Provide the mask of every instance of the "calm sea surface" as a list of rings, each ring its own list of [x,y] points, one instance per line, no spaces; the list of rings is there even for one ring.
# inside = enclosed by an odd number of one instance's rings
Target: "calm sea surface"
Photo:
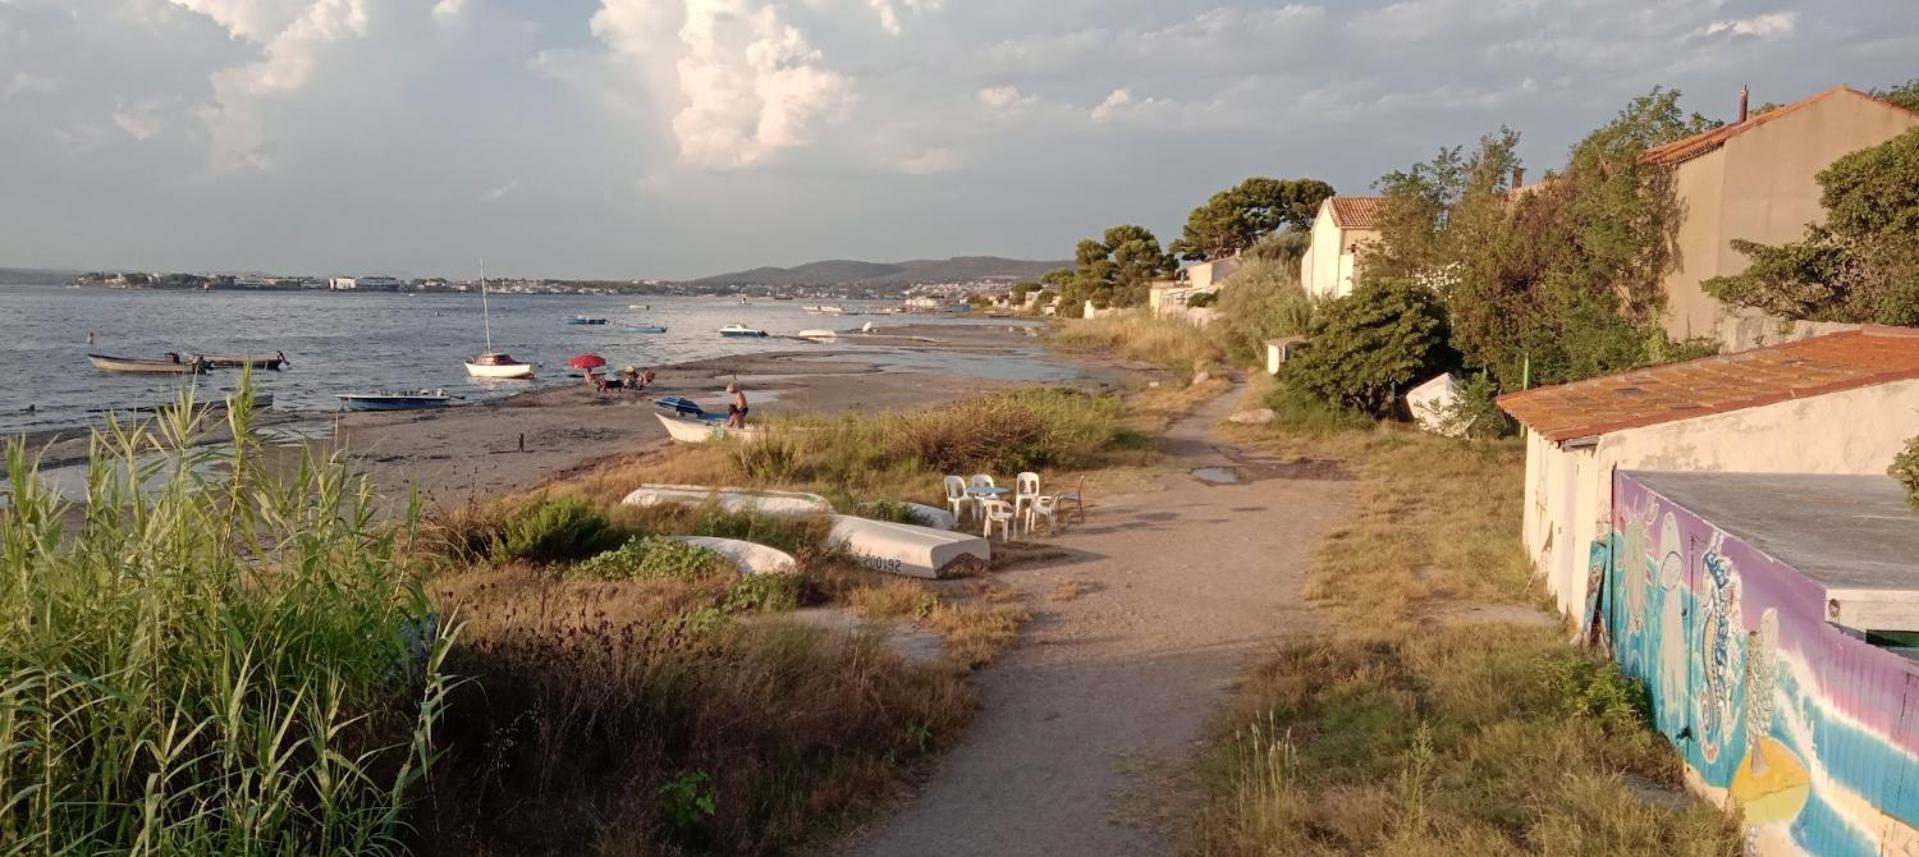
[[[118,356],[153,357],[166,352],[285,351],[291,365],[285,372],[255,372],[258,387],[275,395],[274,410],[319,413],[337,408],[336,394],[393,389],[441,388],[476,401],[528,389],[528,382],[473,382],[461,362],[484,349],[480,295],[322,292],[141,291],[0,285],[0,353],[7,356],[0,392],[0,434],[97,423],[105,410],[169,402],[185,379],[168,376],[111,375],[95,372],[85,358],[90,350]],[[717,297],[692,298],[493,295],[491,301],[494,348],[543,365],[536,385],[568,384],[566,362],[575,353],[598,352],[616,368],[630,363],[641,367],[741,354],[827,348],[785,338],[802,329],[914,323],[979,324],[963,317],[874,315],[837,317],[806,314],[800,301],[756,301],[749,305]],[[1074,373],[1046,362],[1037,347],[986,359],[917,352],[907,348],[841,344],[831,350],[864,352],[885,365],[1030,380],[1058,380]],[[198,380],[203,397],[238,383],[238,371],[217,371]],[[770,331],[768,339],[727,339],[715,331],[736,322]],[[664,336],[623,332],[622,323],[665,324]],[[607,326],[567,325],[576,314],[609,318]]]

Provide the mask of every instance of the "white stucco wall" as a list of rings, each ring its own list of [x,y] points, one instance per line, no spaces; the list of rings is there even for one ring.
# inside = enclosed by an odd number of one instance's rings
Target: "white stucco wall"
[[[1522,528],[1527,550],[1565,613],[1582,611],[1586,596],[1586,567],[1590,542],[1604,534],[1610,523],[1612,472],[1618,468],[1650,470],[1856,474],[1881,474],[1909,437],[1919,434],[1919,379],[1878,385],[1602,435],[1596,446],[1569,450],[1531,434],[1528,439],[1526,504]]]

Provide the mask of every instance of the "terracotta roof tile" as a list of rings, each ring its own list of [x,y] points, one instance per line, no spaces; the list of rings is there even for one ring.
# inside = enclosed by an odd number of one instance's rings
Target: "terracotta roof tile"
[[[1334,196],[1329,198],[1335,224],[1344,229],[1379,229],[1383,197]]]
[[[1603,377],[1500,396],[1500,407],[1549,441],[1559,442],[1900,380],[1919,379],[1919,329],[1873,326],[1772,347],[1639,370]]]
[[[1848,93],[1895,110],[1911,112],[1905,108],[1844,85],[1840,85],[1770,111],[1751,116],[1743,122],[1729,124],[1648,150],[1641,155],[1640,162],[1650,164],[1675,165],[1711,152],[1724,145],[1727,140],[1790,114],[1807,106],[1838,94]]]

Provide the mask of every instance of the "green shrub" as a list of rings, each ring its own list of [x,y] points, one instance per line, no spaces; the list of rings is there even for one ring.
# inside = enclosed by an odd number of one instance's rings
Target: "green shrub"
[[[1300,285],[1298,260],[1296,256],[1289,259],[1251,258],[1224,283],[1219,294],[1219,310],[1208,330],[1232,359],[1245,363],[1262,363],[1264,359],[1264,342],[1269,339],[1307,333],[1313,319],[1315,302]]]
[[[1389,416],[1399,392],[1407,384],[1445,371],[1456,359],[1447,342],[1448,329],[1445,310],[1438,296],[1428,288],[1408,280],[1384,279],[1360,285],[1351,295],[1324,303],[1312,327],[1312,337],[1286,365],[1282,381],[1329,404],[1377,416]]]
[[[570,573],[580,576],[611,580],[695,580],[733,570],[733,562],[710,550],[670,538],[651,536],[633,538],[618,548],[598,554],[576,565]]]
[[[1486,371],[1471,376],[1459,386],[1456,399],[1448,406],[1441,408],[1437,417],[1447,434],[1475,439],[1491,439],[1508,436],[1516,428],[1515,423],[1498,407],[1499,386]]]
[[[1203,292],[1191,296],[1187,301],[1187,307],[1196,309],[1212,307],[1219,302],[1219,292]]]
[[[1110,446],[1117,436],[1121,405],[1114,396],[1094,396],[1066,388],[1030,389],[967,401],[944,408],[912,413],[901,417],[891,437],[894,453],[915,456],[937,472],[959,474],[973,472],[1014,473],[1051,467],[1075,467],[1090,463],[1096,453]]]
[[[508,517],[494,543],[491,555],[496,560],[548,563],[573,561],[596,555],[620,544],[622,536],[604,515],[585,500],[575,497],[544,499]]]
[[[769,613],[786,612],[820,600],[821,596],[812,579],[802,575],[782,574],[757,574],[743,577],[726,596],[719,608],[726,613]]]
[[[1293,431],[1311,435],[1368,427],[1374,424],[1373,417],[1326,401],[1287,383],[1281,382],[1266,396],[1265,404],[1276,413],[1275,426]]]
[[[1904,487],[1909,501],[1915,508],[1919,508],[1919,436],[1908,440],[1905,447],[1894,459],[1886,472]]]

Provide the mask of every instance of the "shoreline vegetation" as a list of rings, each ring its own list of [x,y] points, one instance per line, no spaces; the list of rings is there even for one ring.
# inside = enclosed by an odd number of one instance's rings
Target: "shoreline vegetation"
[[[293,470],[267,465],[248,397],[236,398],[223,445],[195,445],[214,425],[186,400],[145,426],[114,429],[96,439],[85,505],[69,504],[39,489],[29,445],[17,438],[8,449],[13,498],[0,511],[8,579],[0,597],[13,631],[0,650],[0,798],[9,842],[139,853],[782,853],[824,842],[874,813],[965,728],[975,702],[967,675],[1014,641],[1028,608],[987,569],[931,583],[871,573],[826,540],[827,523],[726,512],[712,506],[634,510],[617,504],[639,482],[773,485],[821,490],[842,510],[896,517],[901,500],[936,502],[943,472],[1042,470],[1055,480],[1145,467],[1155,455],[1149,435],[1186,401],[1169,389],[1129,401],[1068,388],[1030,387],[900,412],[780,419],[766,445],[673,446],[609,459],[509,498],[425,518],[417,498],[404,522],[381,523],[371,482],[351,474],[347,456],[307,454]],[[660,538],[681,533],[746,538],[795,554],[797,574],[743,577],[712,555]],[[936,655],[903,651],[894,638],[908,625],[939,637]],[[798,611],[845,615],[825,627],[791,619]],[[1019,562],[1031,549],[1016,544],[996,553],[996,567]]]

